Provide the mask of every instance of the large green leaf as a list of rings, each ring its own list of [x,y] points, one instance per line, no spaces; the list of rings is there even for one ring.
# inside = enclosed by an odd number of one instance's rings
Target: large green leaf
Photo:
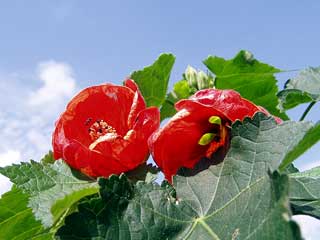
[[[40,222],[35,219],[31,208],[28,208],[27,205],[29,196],[14,186],[11,191],[4,194],[0,200],[0,239],[21,240],[43,240],[52,239],[52,235],[48,231],[44,229]]]
[[[241,96],[253,102],[258,105],[265,107],[270,113],[283,119],[283,120],[287,120],[288,118],[285,114],[280,112],[278,108],[278,99],[276,95],[278,91],[277,82],[273,74],[280,72],[280,70],[272,66],[258,61],[253,58],[252,54],[247,51],[241,51],[232,59],[228,60],[215,56],[210,56],[204,60],[204,63],[212,73],[216,74],[215,85],[217,89],[233,89],[239,92]]]
[[[286,167],[310,148],[320,140],[320,122],[316,123],[312,128],[311,127],[302,139],[301,139],[300,143],[295,146],[286,156],[282,162],[280,166],[280,171],[284,171]]]
[[[130,186],[124,175],[117,180],[111,179],[101,183],[101,198],[96,198],[81,205],[78,212],[67,217],[65,224],[56,235],[61,239],[204,239],[300,239],[299,229],[294,222],[290,221],[290,215],[288,191],[288,177],[272,171],[276,169],[288,151],[299,142],[311,125],[307,123],[287,122],[277,126],[273,119],[258,112],[253,119],[245,119],[244,123],[236,122],[232,128],[232,137],[231,147],[226,157],[222,163],[210,167],[194,176],[175,176],[174,181],[175,190],[168,185],[162,186],[155,184],[139,182],[135,186]]]
[[[290,201],[294,214],[304,214],[312,216],[320,219],[320,166],[315,168],[308,170],[304,172],[299,172],[293,173],[289,175],[290,187]]]
[[[280,100],[280,108],[284,110],[290,109],[300,104],[310,102],[315,102],[320,100],[320,67],[316,68],[310,67],[303,70],[298,74],[298,76],[287,81],[285,85],[285,89],[279,92],[278,96]]]
[[[138,84],[141,92],[145,99],[148,106],[161,106],[165,100],[170,74],[175,61],[175,57],[171,54],[161,54],[157,60],[151,65],[141,70],[136,71],[131,74],[131,78]]]
[[[175,103],[181,99],[186,99],[194,93],[191,88],[188,84],[187,80],[183,79],[174,84],[174,86],[172,92],[168,93],[164,102],[161,108],[161,120],[172,116],[176,113],[175,106],[174,108]]]
[[[59,222],[61,216],[68,214],[73,205],[80,199],[88,195],[98,192],[98,184],[94,181],[81,180],[75,177],[69,167],[60,159],[53,164],[43,164],[33,161],[27,163],[15,164],[11,166],[0,168],[0,173],[6,176],[22,190],[26,194],[30,195],[28,207],[32,208],[35,217],[40,220],[44,226],[49,227]]]
[[[172,116],[176,113],[176,110],[174,106],[178,99],[171,94],[173,93],[169,93],[166,98],[164,103],[162,105],[160,112],[161,121]]]
[[[187,81],[183,79],[174,84],[174,86],[172,92],[168,93],[164,102],[161,108],[161,120],[172,116],[176,113],[175,106],[174,108],[175,103],[181,99],[186,99],[193,94],[193,93]]]

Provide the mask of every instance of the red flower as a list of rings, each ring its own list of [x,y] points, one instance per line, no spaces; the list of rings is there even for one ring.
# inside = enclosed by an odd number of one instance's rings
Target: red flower
[[[177,112],[169,122],[165,126],[154,133],[149,140],[149,147],[154,160],[163,171],[167,180],[171,182],[172,176],[176,174],[181,167],[193,168],[196,163],[204,157],[211,158],[218,149],[224,148],[225,153],[229,145],[229,139],[230,125],[237,120],[242,120],[246,117],[251,117],[257,112],[263,112],[270,115],[266,110],[241,97],[240,94],[232,90],[223,90],[207,89],[199,91],[188,99],[179,101],[175,105]],[[275,118],[277,122],[281,122],[280,118]]]
[[[112,174],[119,174],[133,169],[147,160],[149,153],[147,141],[149,137],[159,126],[160,118],[158,109],[154,107],[147,108],[137,86],[133,80],[125,80],[125,86],[117,86],[110,84],[106,84],[90,87],[82,91],[70,101],[65,112],[61,115],[57,122],[52,141],[54,154],[55,159],[63,158],[70,166],[92,177],[104,176],[106,177]]]

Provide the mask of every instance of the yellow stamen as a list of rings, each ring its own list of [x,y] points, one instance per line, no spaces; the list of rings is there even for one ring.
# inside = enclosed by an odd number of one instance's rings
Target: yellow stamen
[[[217,134],[211,133],[206,133],[203,135],[202,136],[198,142],[198,144],[204,146],[210,144],[213,140],[216,135]]]
[[[221,118],[217,116],[212,116],[209,118],[209,122],[213,124],[221,125]]]
[[[108,133],[112,133],[116,134],[116,130],[111,126],[106,123],[105,121],[101,120],[97,120],[96,122],[92,124],[90,128],[88,130],[90,136],[93,141],[94,141],[100,137],[103,136]]]

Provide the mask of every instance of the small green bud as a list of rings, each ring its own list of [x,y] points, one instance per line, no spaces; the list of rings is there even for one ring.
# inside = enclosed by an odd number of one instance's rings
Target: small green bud
[[[190,87],[194,87],[197,88],[197,71],[193,68],[194,67],[188,66],[185,72],[185,77],[188,82],[188,83]]]
[[[252,62],[254,59],[254,57],[252,53],[246,50],[245,52],[244,50],[244,57],[248,62]]]
[[[209,78],[203,71],[199,71],[197,76],[197,80],[198,90],[205,89],[206,89],[210,87],[209,84]]]

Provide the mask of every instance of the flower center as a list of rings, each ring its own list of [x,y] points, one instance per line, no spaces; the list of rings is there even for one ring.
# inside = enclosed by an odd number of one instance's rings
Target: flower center
[[[217,116],[213,116],[208,119],[210,123],[214,125],[212,131],[209,132],[202,135],[198,142],[199,145],[204,146],[208,146],[208,148],[206,151],[206,157],[210,158],[211,155],[215,152],[221,147],[223,146],[227,147],[228,143],[227,140],[229,133],[228,132],[227,126],[223,125],[222,122],[221,118]]]
[[[93,141],[97,140],[99,137],[103,136],[108,133],[116,133],[116,130],[106,122],[103,120],[98,120],[92,124],[88,130],[90,136],[92,140]],[[90,123],[91,119],[90,118],[86,121],[86,125],[88,125]]]

